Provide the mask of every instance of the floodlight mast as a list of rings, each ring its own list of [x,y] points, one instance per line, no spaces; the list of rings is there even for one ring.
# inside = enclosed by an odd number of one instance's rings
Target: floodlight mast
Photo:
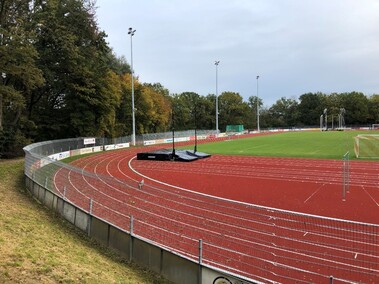
[[[171,115],[171,119],[172,123],[171,128],[172,126],[172,160],[175,160],[175,153],[176,155],[175,150],[175,127],[174,120],[175,122],[174,115],[174,106],[172,106]]]
[[[216,134],[220,133],[219,132],[218,117],[219,112],[218,114],[218,66],[220,62],[221,61],[215,61],[215,63],[214,63],[216,67]]]
[[[257,131],[259,134],[260,130],[260,124],[259,117],[260,119],[259,110],[259,101],[258,86],[258,82],[259,76],[260,75],[256,76],[257,84]]]
[[[130,35],[131,51],[131,79],[132,97],[132,140],[132,145],[135,146],[136,144],[136,138],[135,119],[135,114],[134,95],[134,78],[133,59],[133,51],[132,38],[134,35],[136,31],[137,30],[132,30],[134,29],[130,27],[128,33]]]
[[[194,153],[198,152],[197,151],[197,102],[195,102],[194,107],[194,114],[195,130],[195,138]]]

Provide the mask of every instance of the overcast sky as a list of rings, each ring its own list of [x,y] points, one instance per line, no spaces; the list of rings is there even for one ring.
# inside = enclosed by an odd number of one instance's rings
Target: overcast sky
[[[379,94],[379,0],[179,0],[97,0],[97,16],[99,27],[108,34],[107,40],[117,56],[124,56],[130,64],[131,55],[130,38],[127,28],[132,27],[137,31],[133,37],[133,62],[135,73],[141,82],[160,83],[172,93],[191,91],[201,95],[216,94],[216,71],[215,60],[219,60],[218,73],[218,93],[229,91],[238,92],[246,102],[248,97],[257,95],[257,84],[256,75],[260,76],[258,80],[258,94],[265,106],[270,106],[282,97],[298,99],[300,95],[309,92],[322,92],[326,93],[360,91],[367,95]]]

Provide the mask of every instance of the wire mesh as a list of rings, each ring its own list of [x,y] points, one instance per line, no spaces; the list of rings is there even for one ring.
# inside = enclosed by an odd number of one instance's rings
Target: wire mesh
[[[152,242],[164,248],[196,261],[199,259],[199,240],[202,239],[202,263],[214,267],[232,272],[247,278],[270,283],[278,282],[287,283],[326,283],[332,274],[336,283],[365,282],[379,282],[379,225],[355,222],[305,214],[253,205],[242,204],[219,199],[208,196],[200,196],[194,193],[169,190],[160,187],[144,186],[142,191],[134,180],[115,178],[105,174],[86,171],[80,161],[74,166],[46,157],[57,153],[85,147],[80,138],[69,140],[49,141],[26,146],[25,174],[37,183],[86,211],[126,231],[131,231],[131,217],[133,217],[133,235]],[[110,141],[98,138],[95,145],[127,141],[123,139]]]

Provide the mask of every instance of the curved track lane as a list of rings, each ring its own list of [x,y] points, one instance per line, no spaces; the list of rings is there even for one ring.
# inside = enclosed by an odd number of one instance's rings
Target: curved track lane
[[[378,178],[379,168],[377,163],[351,163],[351,185],[347,200],[341,200],[341,161],[333,161],[224,156],[216,156],[190,163],[140,161],[133,159],[138,149],[123,151],[115,151],[87,157],[74,162],[83,171],[69,171],[62,169],[57,172],[55,179],[56,188],[69,199],[80,204],[87,211],[92,199],[92,213],[126,230],[130,230],[130,216],[133,216],[134,234],[193,259],[197,260],[199,239],[203,244],[203,263],[221,268],[249,278],[269,283],[327,283],[330,275],[335,277],[335,283],[348,283],[352,281],[370,283],[379,282],[379,251],[378,228],[362,224],[322,218],[262,207],[267,206],[325,216],[369,222],[377,221],[379,210]],[[145,184],[142,189],[138,189],[138,183],[143,177]],[[62,187],[65,179],[70,181],[70,186]],[[354,204],[357,210],[350,210]]]

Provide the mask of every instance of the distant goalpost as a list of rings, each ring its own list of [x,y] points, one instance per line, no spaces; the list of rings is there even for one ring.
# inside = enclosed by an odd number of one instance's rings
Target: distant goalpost
[[[369,158],[378,159],[379,157],[379,135],[375,134],[361,134],[354,137],[354,148],[355,154],[357,158]]]

